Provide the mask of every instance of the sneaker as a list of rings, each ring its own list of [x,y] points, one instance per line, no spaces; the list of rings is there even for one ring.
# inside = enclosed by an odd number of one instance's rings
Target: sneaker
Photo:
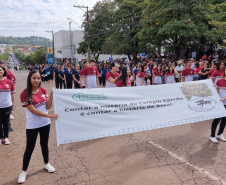
[[[0,141],[0,145],[2,145],[3,140],[1,138]]]
[[[26,178],[27,172],[22,171],[18,179],[18,183],[20,184],[25,182]]]
[[[5,138],[3,141],[5,145],[9,145],[11,143],[8,138]]]
[[[45,169],[47,169],[49,173],[55,172],[55,170],[53,166],[51,166],[48,162],[45,166]]]
[[[226,140],[222,134],[221,135],[217,135],[216,138],[220,139],[221,141],[226,142]]]
[[[212,141],[214,143],[218,143],[218,139],[217,141],[216,137],[209,136],[211,137],[209,138],[211,142]]]
[[[10,120],[13,120],[14,118],[12,114],[10,114]]]
[[[9,127],[9,131],[13,131],[13,129],[10,125]]]

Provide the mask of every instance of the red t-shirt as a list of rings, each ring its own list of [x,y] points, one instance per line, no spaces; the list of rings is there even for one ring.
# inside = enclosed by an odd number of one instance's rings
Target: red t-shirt
[[[15,89],[12,81],[8,79],[5,79],[5,78],[1,81],[0,82],[0,108],[6,108],[12,106],[11,95],[11,94],[15,93]]]
[[[7,74],[6,78],[10,80],[14,83],[16,83],[16,78],[15,77],[10,70],[7,70]]]
[[[99,77],[99,73],[97,68],[96,67],[90,68],[91,67],[86,67],[83,71],[83,77],[86,78],[87,84],[87,88],[95,88],[97,87],[97,83],[96,78]]]
[[[214,83],[215,85],[217,81],[223,77],[224,73],[224,71],[216,70],[212,73],[211,78],[211,79],[215,79]]]
[[[187,82],[193,81],[194,72],[195,72],[193,68],[187,69],[189,68],[184,68],[182,72],[182,73],[181,77],[185,79],[184,81]]]
[[[216,85],[218,86],[219,90],[219,95],[221,99],[226,97],[226,80],[224,79],[219,79],[218,81],[217,79]],[[226,105],[226,100],[222,102],[224,103],[222,104]]]
[[[32,113],[26,108],[27,128],[28,129],[33,129],[42,127],[47,125],[50,124],[50,119],[45,117],[39,116]],[[49,97],[47,92],[45,88],[39,87],[39,92],[36,94],[32,94],[33,99],[31,104],[37,109],[40,111],[45,113],[48,114],[46,107],[47,98]],[[22,91],[20,97],[22,105],[22,107],[27,107],[25,106],[29,105],[26,101],[26,97],[27,91],[26,89]]]
[[[129,87],[131,86],[131,82],[129,77],[127,81],[127,86],[126,86],[123,84],[123,80],[121,79],[116,82],[116,87]]]
[[[111,71],[107,73],[106,78],[106,88],[115,87],[116,87],[116,84],[115,83],[111,83],[110,80],[111,79],[116,79],[119,75],[120,74],[116,72],[114,75]]]
[[[142,79],[145,79],[145,73],[140,71],[138,71],[138,73],[136,75],[136,85],[138,86],[142,86]]]
[[[210,69],[210,71],[208,73],[208,80],[210,78],[212,74],[215,70],[216,69]]]

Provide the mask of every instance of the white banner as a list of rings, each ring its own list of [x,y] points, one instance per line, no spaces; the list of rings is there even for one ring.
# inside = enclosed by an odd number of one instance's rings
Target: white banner
[[[186,83],[178,83],[161,85],[133,87],[113,88],[80,89],[54,90],[54,105],[55,113],[59,114],[56,124],[57,134],[57,145],[62,144],[93,139],[124,134],[147,130],[172,126],[202,121],[226,116],[226,111],[214,86],[211,80],[204,80],[202,81],[198,81]]]

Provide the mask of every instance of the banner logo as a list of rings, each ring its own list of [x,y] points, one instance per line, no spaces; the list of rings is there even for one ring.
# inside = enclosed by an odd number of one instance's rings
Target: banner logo
[[[214,99],[210,97],[192,97],[192,98],[189,103],[188,106],[189,109],[196,112],[207,112],[214,109],[216,107],[217,101]]]
[[[88,94],[76,93],[78,94],[74,94],[72,97],[74,100],[79,101],[85,101],[98,100],[102,100],[107,99],[107,96],[103,94]]]

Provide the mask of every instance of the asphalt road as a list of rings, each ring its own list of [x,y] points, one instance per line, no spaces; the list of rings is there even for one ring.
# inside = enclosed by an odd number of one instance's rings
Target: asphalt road
[[[85,185],[116,185],[120,184],[131,185],[205,185],[215,185],[226,184],[226,180],[225,176],[226,170],[226,143],[212,144],[209,140],[211,121],[208,121],[147,131],[130,134],[68,144],[63,145],[56,147],[56,133],[54,120],[52,120],[49,145],[50,155],[50,164],[56,168],[56,172],[51,174],[47,172],[44,168],[43,160],[38,139],[28,170],[28,175],[25,184],[30,185],[56,185],[68,185],[72,184]],[[9,138],[12,143],[9,145],[0,145],[0,185],[12,185],[17,184],[17,180],[21,172],[23,155],[26,143],[26,123],[25,110],[21,105],[19,95],[26,85],[27,71],[12,71],[17,78],[15,100],[16,108],[13,115],[15,119],[11,121],[14,131],[10,133]],[[41,85],[50,92],[52,88],[47,85]],[[53,108],[48,112],[53,114]]]

